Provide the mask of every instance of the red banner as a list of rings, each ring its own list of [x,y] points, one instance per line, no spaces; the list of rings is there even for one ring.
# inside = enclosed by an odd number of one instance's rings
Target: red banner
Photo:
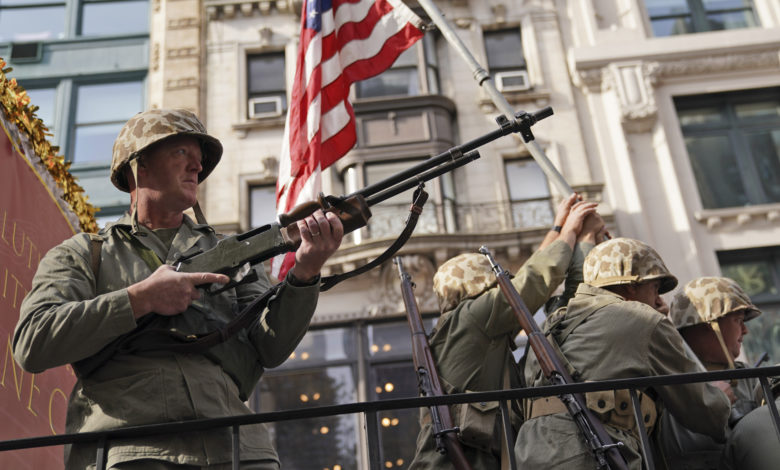
[[[0,116],[0,342],[2,346],[0,376],[0,441],[64,433],[67,400],[76,378],[69,367],[61,367],[38,374],[25,373],[14,361],[12,354],[13,332],[18,319],[21,301],[29,290],[39,261],[48,250],[74,234],[74,229],[57,203],[52,191],[20,151],[17,143],[9,135],[15,135],[14,129],[6,129],[8,123]],[[58,446],[0,453],[0,469],[63,469],[63,446]]]

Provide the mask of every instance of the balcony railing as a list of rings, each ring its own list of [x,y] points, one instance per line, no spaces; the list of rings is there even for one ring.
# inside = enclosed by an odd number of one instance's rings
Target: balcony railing
[[[438,397],[407,398],[355,403],[285,411],[137,426],[100,432],[91,432],[19,439],[0,442],[0,451],[8,451],[78,443],[93,443],[97,444],[96,457],[96,470],[104,470],[109,446],[113,440],[143,436],[186,433],[219,428],[231,428],[233,441],[233,469],[238,470],[240,463],[239,428],[244,425],[360,413],[364,415],[367,428],[367,444],[370,470],[380,470],[382,466],[380,459],[377,417],[377,411],[426,407],[434,405],[492,401],[499,401],[502,413],[506,416],[507,408],[506,401],[529,398],[560,395],[566,393],[583,393],[608,390],[630,390],[633,397],[635,390],[661,386],[758,377],[765,396],[772,396],[768,377],[780,376],[780,366],[768,367],[610,380],[552,386],[450,395]],[[780,415],[774,400],[768,400],[769,409],[780,445]],[[643,426],[639,426],[644,455],[651,456],[647,437]],[[641,416],[638,400],[633,401],[635,416]],[[646,467],[652,469],[652,460],[646,457]],[[509,466],[514,470],[517,465],[512,461]],[[515,447],[512,441],[508,448]]]

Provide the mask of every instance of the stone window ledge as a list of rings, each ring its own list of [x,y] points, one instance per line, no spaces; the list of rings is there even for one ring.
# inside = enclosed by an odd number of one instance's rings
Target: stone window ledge
[[[712,230],[720,227],[727,223],[734,223],[739,226],[744,226],[748,224],[752,221],[760,221],[775,222],[780,220],[780,204],[763,204],[763,205],[739,207],[719,209],[707,209],[695,212],[694,216],[697,221],[706,225],[708,229]]]

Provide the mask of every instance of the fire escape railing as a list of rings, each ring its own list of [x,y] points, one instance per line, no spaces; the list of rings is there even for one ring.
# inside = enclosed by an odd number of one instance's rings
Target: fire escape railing
[[[367,426],[368,451],[371,470],[381,470],[376,412],[385,410],[418,408],[441,404],[500,401],[502,412],[507,413],[506,401],[547,396],[554,396],[566,393],[583,393],[608,390],[629,390],[634,399],[636,390],[662,386],[736,379],[758,378],[766,398],[772,396],[768,378],[780,376],[780,366],[766,367],[608,380],[563,385],[460,394],[437,397],[404,398],[326,406],[296,410],[290,410],[207,419],[202,419],[137,426],[104,431],[67,434],[0,441],[0,451],[7,451],[79,443],[97,443],[96,470],[105,470],[108,447],[113,440],[133,437],[202,431],[217,428],[231,428],[233,443],[233,469],[238,470],[240,462],[239,445],[239,428],[244,425],[359,413],[364,413]],[[774,400],[767,400],[768,405],[780,446],[780,415]],[[643,426],[639,426],[643,454],[648,457],[651,453]],[[652,470],[652,460],[645,458],[645,467]],[[639,400],[633,400],[635,414],[639,412]],[[515,446],[511,442],[510,449]]]

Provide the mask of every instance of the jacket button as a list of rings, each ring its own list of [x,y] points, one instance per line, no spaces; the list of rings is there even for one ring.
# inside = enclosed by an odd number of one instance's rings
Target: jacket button
[[[620,409],[622,410],[626,410],[628,406],[627,402],[621,402],[620,405]]]
[[[602,399],[600,399],[599,401],[598,399],[597,406],[600,408],[605,408],[606,406],[606,402]]]

